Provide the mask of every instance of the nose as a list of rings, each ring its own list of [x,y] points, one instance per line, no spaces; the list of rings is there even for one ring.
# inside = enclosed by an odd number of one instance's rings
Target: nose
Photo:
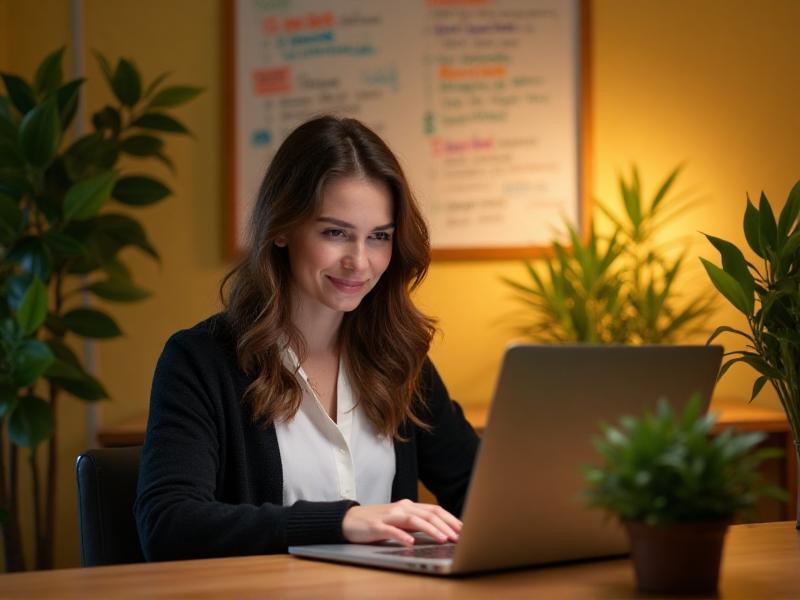
[[[367,268],[368,262],[367,249],[365,243],[362,241],[354,241],[352,244],[348,245],[348,251],[343,258],[342,263],[343,267],[348,270],[359,272]]]

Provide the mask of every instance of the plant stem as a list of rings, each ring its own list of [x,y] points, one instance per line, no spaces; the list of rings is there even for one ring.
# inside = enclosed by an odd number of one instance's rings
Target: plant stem
[[[42,513],[41,488],[39,478],[39,472],[37,460],[38,446],[30,449],[29,460],[29,465],[31,474],[32,496],[32,500],[34,512],[35,565],[37,569],[41,568],[41,556],[43,543],[43,528]]]
[[[53,569],[55,529],[55,517],[57,482],[57,445],[58,439],[56,427],[48,443],[48,455],[46,489],[45,517],[44,538],[42,542],[43,546],[40,552],[42,563],[39,568]],[[50,404],[55,420],[58,403],[59,388],[51,383],[50,388]]]
[[[5,554],[6,570],[9,572],[24,571],[26,567],[22,549],[22,541],[19,523],[18,490],[18,448],[13,444],[9,444],[9,482],[8,513],[6,520],[3,524],[3,530],[5,546]],[[6,441],[0,440],[4,446]]]

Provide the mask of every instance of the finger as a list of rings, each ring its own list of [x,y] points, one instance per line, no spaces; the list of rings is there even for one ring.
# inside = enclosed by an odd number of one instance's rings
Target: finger
[[[376,541],[385,539],[389,540],[393,540],[405,546],[413,546],[415,541],[413,536],[401,529],[392,525],[386,523],[382,523],[375,528],[376,535],[379,537],[371,541]]]
[[[461,531],[463,525],[462,521],[441,507],[434,505],[433,508],[436,515],[450,526],[454,531],[459,532]]]
[[[436,513],[450,514],[442,510],[434,510],[436,507],[429,506],[424,508],[418,509],[417,515],[431,523],[449,539],[454,542],[458,540],[459,535],[455,529],[453,528]]]
[[[423,508],[429,514],[434,515],[446,523],[453,531],[457,533],[461,531],[463,525],[462,522],[450,513],[438,505],[426,504],[418,504],[417,507]]]
[[[407,528],[408,528],[425,533],[439,542],[444,542],[448,539],[447,535],[427,520],[419,516],[413,514],[408,516],[407,523]]]
[[[428,518],[428,521],[434,525],[440,531],[446,535],[448,539],[454,542],[458,540],[459,534],[449,525],[438,516],[434,513],[431,513]]]

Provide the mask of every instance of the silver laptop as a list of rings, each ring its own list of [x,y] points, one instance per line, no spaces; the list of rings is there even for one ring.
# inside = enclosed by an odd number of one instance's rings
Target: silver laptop
[[[621,526],[598,510],[587,508],[582,495],[586,488],[581,466],[599,461],[591,441],[602,423],[614,423],[621,415],[638,415],[655,405],[659,398],[665,398],[679,411],[694,393],[699,393],[707,407],[724,351],[716,346],[513,345],[506,350],[462,516],[463,527],[458,544],[418,543],[409,549],[388,543],[290,546],[289,553],[303,557],[443,575],[467,573],[625,554],[628,546]]]

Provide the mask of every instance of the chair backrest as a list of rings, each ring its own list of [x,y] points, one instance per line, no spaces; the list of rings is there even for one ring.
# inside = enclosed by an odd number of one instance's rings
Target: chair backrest
[[[136,493],[141,446],[136,447],[91,449],[80,455],[76,462],[81,552],[81,565],[85,567],[92,566],[144,562],[133,512]]]

